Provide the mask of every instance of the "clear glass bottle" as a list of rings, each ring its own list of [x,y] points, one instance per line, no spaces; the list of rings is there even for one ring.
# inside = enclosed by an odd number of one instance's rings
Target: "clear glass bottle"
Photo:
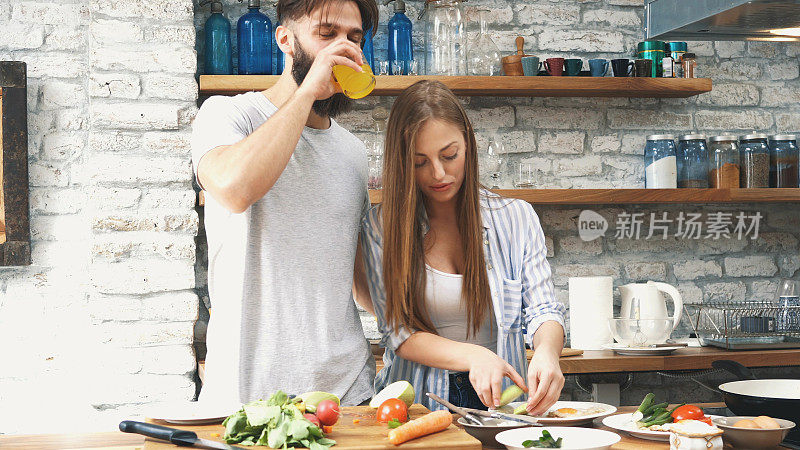
[[[795,135],[785,135],[775,135],[769,136],[770,158],[770,187],[779,188],[798,188],[798,164],[800,157]]]
[[[710,137],[709,162],[709,179],[710,187],[715,188],[738,188],[740,181],[740,157],[737,137],[732,135],[722,135]]]
[[[373,110],[372,115],[374,126],[375,135],[374,139],[367,143],[368,159],[368,189],[382,189],[383,156],[385,137],[386,120],[388,119],[389,112],[385,107],[379,106]]]
[[[702,134],[690,134],[680,136],[677,149],[678,188],[708,188],[708,151],[706,143],[706,136]]]
[[[499,189],[500,179],[505,161],[504,152],[504,147],[498,135],[494,135],[490,140],[486,152],[479,152],[478,156],[479,176],[481,183],[493,189]]]
[[[501,54],[498,47],[489,34],[487,17],[489,10],[485,9],[481,9],[477,11],[479,26],[479,30],[477,35],[470,44],[468,52],[467,68],[470,75],[480,75],[489,76],[502,75]]]
[[[648,135],[644,153],[645,167],[645,188],[677,188],[677,153],[673,134],[664,134],[662,135]]]
[[[741,160],[740,183],[740,188],[765,188],[769,187],[770,157],[767,136],[766,134],[754,133],[749,135],[740,136],[740,154]]]
[[[424,73],[428,75],[467,75],[466,67],[467,51],[468,42],[463,8],[460,0],[426,0],[425,5],[418,19],[424,19],[424,28],[425,56]]]

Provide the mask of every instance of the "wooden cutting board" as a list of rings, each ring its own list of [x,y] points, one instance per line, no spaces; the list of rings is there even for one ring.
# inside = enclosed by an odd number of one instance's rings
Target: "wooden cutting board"
[[[444,431],[412,440],[397,446],[389,443],[387,435],[389,430],[385,424],[378,423],[375,419],[375,409],[365,406],[342,407],[342,415],[330,434],[325,435],[338,443],[331,450],[433,449],[446,450],[481,450],[481,443],[454,424]],[[220,424],[188,426],[180,426],[157,420],[147,420],[149,422],[174,428],[195,431],[200,438],[223,441],[224,433],[224,427]],[[146,438],[144,450],[173,449],[178,448],[170,443]],[[409,414],[412,419],[423,416],[429,412],[427,408],[419,404],[413,404],[409,410]],[[265,449],[268,447],[241,447],[251,449]],[[358,419],[360,423],[353,423],[354,419]]]

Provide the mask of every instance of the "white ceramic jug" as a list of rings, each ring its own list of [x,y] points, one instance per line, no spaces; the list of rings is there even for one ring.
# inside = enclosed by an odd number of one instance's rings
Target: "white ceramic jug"
[[[680,322],[683,305],[682,297],[676,288],[671,285],[660,282],[647,281],[646,283],[632,283],[620,286],[621,300],[621,309],[620,318],[629,319],[662,319],[669,318],[667,314],[666,302],[660,293],[662,292],[668,295],[674,303],[673,330],[677,327]]]

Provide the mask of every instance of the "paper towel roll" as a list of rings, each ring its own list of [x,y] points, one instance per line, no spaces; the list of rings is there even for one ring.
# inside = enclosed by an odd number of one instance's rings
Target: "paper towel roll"
[[[602,349],[602,345],[613,343],[613,337],[608,326],[608,319],[613,318],[613,279],[609,276],[601,276],[597,277],[569,277],[569,284],[570,348],[592,350]]]

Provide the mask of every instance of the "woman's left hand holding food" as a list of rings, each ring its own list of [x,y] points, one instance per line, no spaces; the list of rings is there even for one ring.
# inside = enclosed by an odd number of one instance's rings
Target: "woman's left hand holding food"
[[[563,344],[563,330],[559,323],[553,322],[544,322],[539,328],[534,336],[534,354],[528,367],[527,379],[529,392],[527,410],[530,415],[540,415],[545,413],[559,398],[565,379],[560,368],[559,361]]]

